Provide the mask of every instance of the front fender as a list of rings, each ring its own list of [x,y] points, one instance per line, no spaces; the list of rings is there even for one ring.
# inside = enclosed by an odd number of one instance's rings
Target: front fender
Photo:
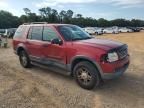
[[[79,59],[82,59],[90,62],[95,65],[95,66],[99,72],[101,76],[102,74],[103,76],[103,72],[98,62],[95,60],[86,56],[82,55],[78,55],[74,57],[73,57],[70,62],[69,68],[72,72],[73,71],[73,67],[75,66],[73,66],[75,61]]]

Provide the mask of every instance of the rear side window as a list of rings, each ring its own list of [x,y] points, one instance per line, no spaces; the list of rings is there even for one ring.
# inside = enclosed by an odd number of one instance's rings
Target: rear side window
[[[52,28],[48,27],[44,27],[43,34],[43,40],[46,41],[51,41],[56,38],[58,38],[58,35],[57,34]]]
[[[42,40],[42,35],[43,27],[41,26],[33,26],[35,27],[31,27],[29,31],[28,38],[34,40]]]
[[[26,31],[26,27],[24,26],[20,26],[16,31],[14,37],[22,37]]]

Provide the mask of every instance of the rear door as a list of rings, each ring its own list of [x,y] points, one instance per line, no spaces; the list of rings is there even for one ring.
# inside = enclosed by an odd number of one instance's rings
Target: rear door
[[[34,26],[30,27],[30,28],[27,39],[26,44],[26,48],[27,46],[30,57],[34,58],[35,59],[41,59],[42,55],[42,50],[41,52],[42,46],[42,38],[43,26]]]

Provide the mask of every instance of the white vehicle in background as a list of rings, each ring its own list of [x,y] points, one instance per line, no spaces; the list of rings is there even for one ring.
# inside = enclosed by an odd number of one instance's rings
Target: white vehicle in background
[[[126,33],[130,32],[133,32],[133,30],[125,27],[121,27],[123,28],[119,28],[119,32],[124,33],[128,32]]]
[[[96,32],[95,28],[91,27],[87,27],[83,29],[87,32],[87,33],[91,35],[95,35],[96,33]]]
[[[94,27],[96,31],[97,36],[98,35],[102,35],[103,33],[103,29],[102,28]]]
[[[118,34],[119,32],[117,28],[105,28],[103,31],[103,33],[107,33]]]

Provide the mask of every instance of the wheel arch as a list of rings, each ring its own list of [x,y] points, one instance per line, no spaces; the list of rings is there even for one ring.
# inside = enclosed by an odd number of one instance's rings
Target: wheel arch
[[[21,54],[20,53],[20,51],[24,50],[24,51],[28,52],[27,51],[24,45],[23,44],[19,44],[16,50],[17,55]]]
[[[17,51],[17,55],[21,54],[20,53],[20,51],[25,50],[23,47],[18,47]]]
[[[71,65],[70,68],[72,73],[71,73],[73,76],[73,71],[75,66],[77,65],[75,64],[82,62],[83,61],[87,61],[93,65],[97,70],[100,76],[100,78],[103,73],[101,68],[98,63],[99,62],[97,62],[94,60],[88,57],[82,56],[76,56],[78,57],[74,57],[71,61]]]

